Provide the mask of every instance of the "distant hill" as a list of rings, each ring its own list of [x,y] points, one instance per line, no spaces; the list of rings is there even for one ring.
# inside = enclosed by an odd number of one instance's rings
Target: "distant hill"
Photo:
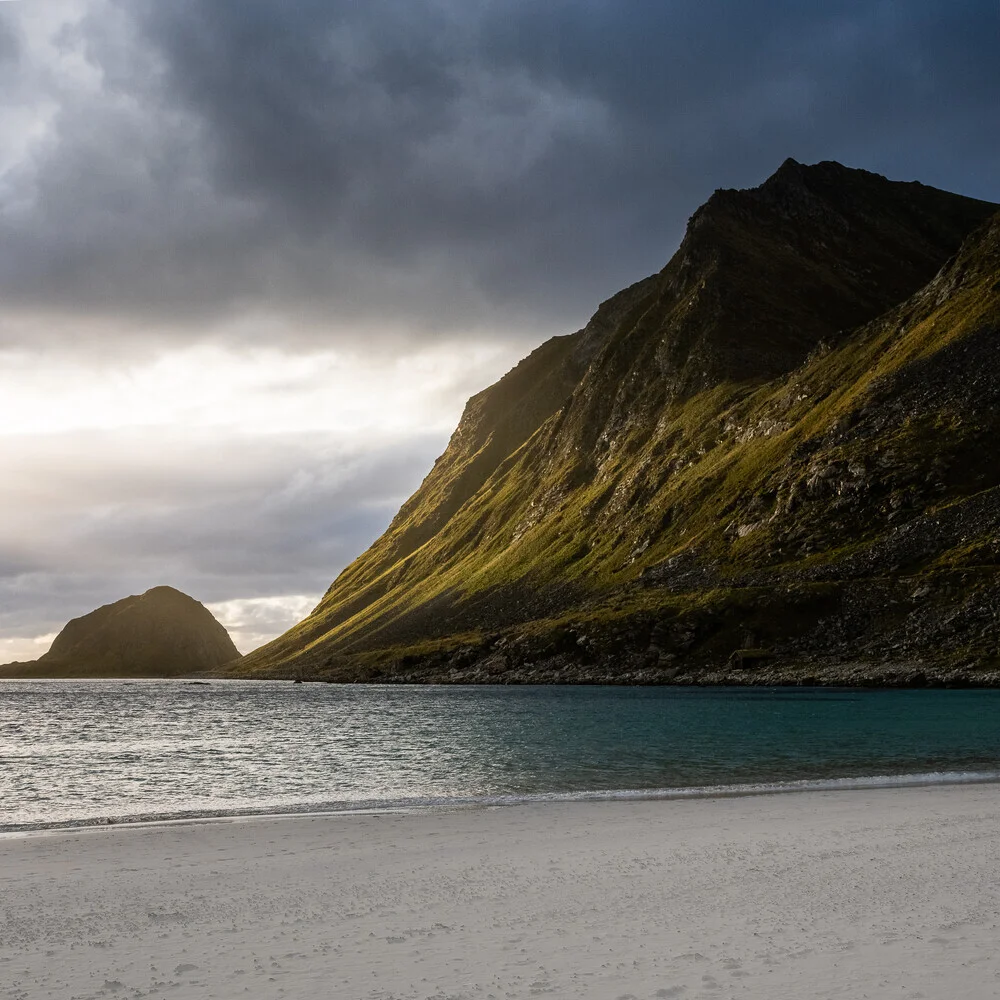
[[[445,452],[381,538],[338,577],[309,618],[231,667],[237,675],[381,680],[687,682],[1000,683],[1000,460],[1000,219],[996,205],[826,162],[808,166],[789,160],[759,188],[717,192],[691,218],[683,244],[665,268],[604,302],[583,331],[545,343],[494,385],[471,399]]]
[[[212,670],[238,658],[240,654],[225,629],[202,604],[173,588],[162,586],[150,589],[141,595],[128,597],[70,621],[54,640],[50,650],[36,661],[10,664],[0,667],[0,677],[173,677]]]

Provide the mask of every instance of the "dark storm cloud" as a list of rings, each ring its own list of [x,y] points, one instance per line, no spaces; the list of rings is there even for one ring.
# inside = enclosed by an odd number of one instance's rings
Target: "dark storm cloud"
[[[292,218],[343,225],[345,237],[376,259],[404,262],[424,252],[441,251],[461,274],[471,259],[474,280],[494,302],[508,294],[568,304],[618,270],[609,291],[663,262],[686,217],[716,184],[755,184],[792,152],[804,158],[847,155],[946,175],[941,182],[991,189],[999,152],[953,169],[934,161],[945,134],[950,155],[982,147],[998,117],[1000,20],[995,3],[859,2],[732,4],[730,0],[689,4],[629,0],[428,4],[303,3],[290,9],[267,3],[187,3],[154,6],[146,29],[167,57],[179,95],[210,127],[223,177]],[[525,161],[516,152],[545,108],[553,115],[550,131]]]
[[[865,2],[859,0],[671,3],[633,0],[346,2],[243,0],[90,0],[86,16],[63,41],[103,70],[103,83],[80,94],[64,93],[50,139],[14,177],[38,197],[1,221],[6,249],[0,252],[0,290],[8,303],[58,305],[160,320],[198,320],[252,307],[289,311],[337,325],[389,325],[421,331],[470,326],[535,330],[578,322],[606,294],[665,263],[691,211],[716,187],[756,184],[790,154],[807,161],[826,157],[987,197],[997,197],[1000,71],[997,5],[992,0]]]

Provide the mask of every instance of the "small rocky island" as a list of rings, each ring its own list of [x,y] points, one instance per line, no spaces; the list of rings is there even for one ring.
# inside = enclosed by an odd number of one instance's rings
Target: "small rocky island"
[[[138,596],[130,596],[70,621],[57,636],[48,652],[37,660],[0,666],[0,677],[176,677],[210,671],[238,658],[240,654],[226,630],[200,602],[169,586],[157,586]]]

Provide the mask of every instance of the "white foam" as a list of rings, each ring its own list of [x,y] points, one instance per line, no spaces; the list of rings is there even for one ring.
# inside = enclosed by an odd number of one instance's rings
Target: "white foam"
[[[255,817],[337,814],[364,814],[466,808],[489,808],[550,803],[609,801],[646,801],[758,796],[810,792],[828,792],[920,787],[927,786],[1000,783],[1000,770],[987,770],[841,777],[770,782],[658,788],[561,791],[483,796],[405,798],[331,801],[213,810],[189,810],[58,820],[36,823],[0,824],[0,836],[68,829],[90,828],[111,825],[140,825],[199,822]]]

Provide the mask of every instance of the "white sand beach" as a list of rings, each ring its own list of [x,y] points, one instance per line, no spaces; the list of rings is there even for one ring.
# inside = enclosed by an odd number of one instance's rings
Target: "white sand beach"
[[[27,835],[0,839],[0,999],[121,997],[226,998],[522,998],[795,998],[987,999],[1000,993],[1000,786],[980,785],[797,794],[715,800],[569,803],[411,814],[251,819]]]

